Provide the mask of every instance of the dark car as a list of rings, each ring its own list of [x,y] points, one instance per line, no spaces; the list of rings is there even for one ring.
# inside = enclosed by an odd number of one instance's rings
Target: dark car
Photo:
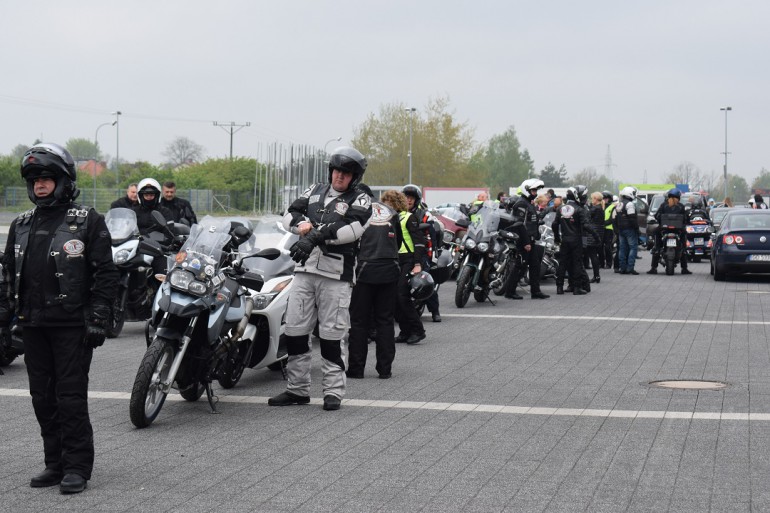
[[[709,213],[712,224],[715,232],[719,230],[722,221],[729,211],[730,213],[735,208],[727,207],[714,207]]]
[[[713,235],[713,249],[711,255],[711,271],[715,281],[723,281],[728,273],[770,273],[770,210],[731,209],[722,220],[719,231]]]
[[[646,220],[646,233],[647,237],[646,244],[646,249],[652,249],[654,242],[654,234],[658,227],[657,221],[654,217],[658,210],[665,202],[666,198],[665,194],[655,194],[650,201],[649,210]]]

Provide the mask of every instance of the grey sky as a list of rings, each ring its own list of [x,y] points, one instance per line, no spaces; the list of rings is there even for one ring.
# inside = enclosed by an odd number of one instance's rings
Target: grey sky
[[[252,122],[234,137],[235,154],[257,156],[260,147],[276,141],[322,146],[330,139],[342,135],[344,144],[367,115],[387,103],[400,102],[420,108],[431,98],[448,95],[456,118],[474,127],[478,143],[515,125],[522,146],[529,150],[539,171],[547,162],[565,163],[571,175],[589,165],[603,173],[608,144],[611,148],[615,177],[626,180],[658,182],[681,161],[691,161],[706,173],[722,174],[725,118],[719,107],[733,106],[728,116],[728,170],[751,181],[763,167],[770,169],[768,66],[770,3],[762,1],[629,1],[549,2],[421,0],[355,1],[218,1],[181,0],[116,2],[73,0],[65,2],[4,2],[0,10],[0,154],[37,138],[62,143],[73,136],[93,139],[97,125],[115,119],[109,113],[120,109],[120,159],[161,162],[163,148],[177,136],[187,136],[205,147],[207,156],[226,156],[229,150],[229,136],[210,121]],[[115,156],[115,128],[103,127],[98,134],[102,150]]]

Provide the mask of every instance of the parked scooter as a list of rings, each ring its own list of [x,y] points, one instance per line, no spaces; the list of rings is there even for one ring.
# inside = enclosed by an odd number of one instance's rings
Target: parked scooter
[[[498,230],[512,225],[514,221],[512,216],[501,209],[494,202],[486,201],[476,213],[475,221],[468,226],[468,231],[461,245],[465,256],[458,276],[455,297],[455,303],[458,308],[464,308],[472,292],[477,302],[483,302],[489,299],[490,287],[497,277],[498,271],[494,265],[497,261],[504,248],[502,242],[498,236]]]
[[[133,424],[140,428],[149,426],[158,415],[172,387],[177,388],[185,400],[197,402],[205,389],[212,412],[216,412],[215,399],[211,386],[213,380],[227,375],[227,356],[245,334],[255,304],[245,286],[262,288],[261,277],[244,269],[238,257],[237,247],[252,235],[251,229],[243,224],[207,216],[191,228],[189,237],[175,257],[173,266],[166,276],[156,296],[152,322],[157,328],[153,339],[144,356],[137,372],[130,400],[130,417]],[[277,258],[281,252],[275,249],[266,249],[253,256],[269,259]]]

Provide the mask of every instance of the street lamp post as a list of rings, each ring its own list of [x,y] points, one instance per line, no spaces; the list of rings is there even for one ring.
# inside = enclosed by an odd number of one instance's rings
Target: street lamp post
[[[93,205],[96,209],[96,170],[98,154],[98,135],[99,131],[102,127],[110,125],[114,127],[117,123],[117,121],[101,123],[97,128],[95,132],[95,141],[94,139],[96,153],[94,157],[93,178]]]
[[[404,109],[410,113],[409,131],[409,150],[408,154],[409,166],[409,178],[408,183],[412,184],[412,149],[413,127],[412,129],[413,121],[413,116],[417,109],[415,107]]]
[[[327,148],[330,143],[336,141],[341,141],[342,137],[341,136],[331,139],[325,143],[324,149],[324,153],[326,156],[327,152]]]
[[[116,156],[115,160],[116,164],[115,169],[116,167],[116,188],[118,187],[119,181],[119,118],[122,113],[120,110],[110,113],[116,116],[116,120],[114,123],[116,126]]]
[[[727,145],[727,113],[733,109],[729,106],[724,107],[719,110],[725,112],[725,139],[724,162],[723,175],[725,198],[727,195],[728,186],[727,183],[727,160],[728,156]]]
[[[327,141],[324,146],[323,155],[323,160],[321,163],[321,168],[315,181],[320,181],[324,179],[324,174],[323,163],[328,163],[329,160],[327,150],[329,144],[336,141],[338,142],[341,141],[342,137],[338,136]],[[315,167],[318,169],[318,166]]]

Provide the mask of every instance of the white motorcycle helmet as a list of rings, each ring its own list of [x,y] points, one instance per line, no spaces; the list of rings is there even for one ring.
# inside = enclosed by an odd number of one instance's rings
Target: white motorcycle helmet
[[[636,188],[631,186],[628,186],[619,192],[621,196],[632,200],[636,198],[637,194],[637,190]]]
[[[537,197],[539,189],[546,187],[543,181],[539,179],[528,179],[523,181],[520,187],[520,192],[519,194],[527,199],[532,200]]]

